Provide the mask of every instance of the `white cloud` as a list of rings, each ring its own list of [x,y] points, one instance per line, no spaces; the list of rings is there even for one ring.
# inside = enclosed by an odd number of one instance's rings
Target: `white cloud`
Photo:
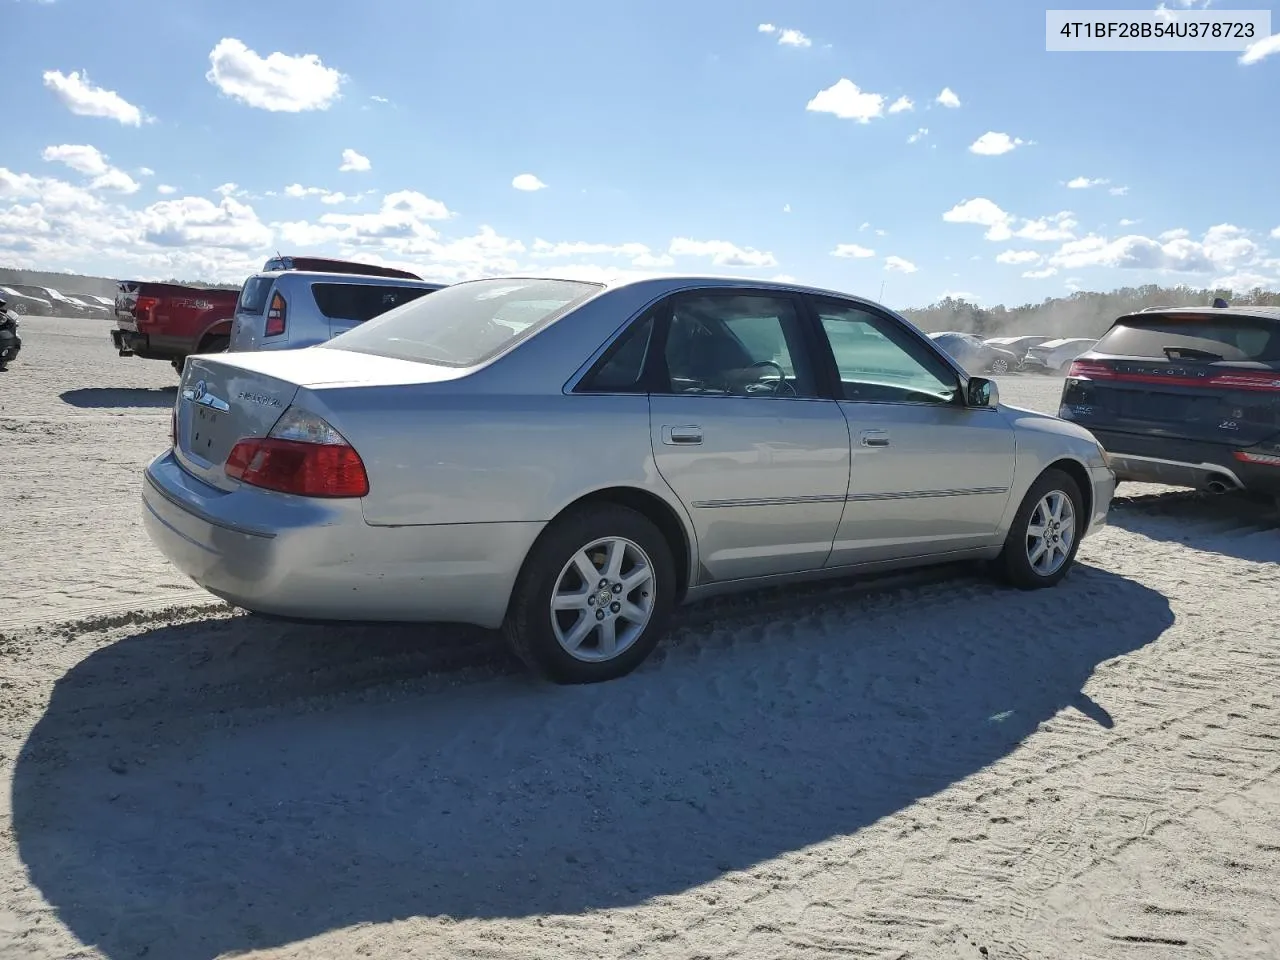
[[[93,178],[89,185],[93,189],[104,190],[127,194],[137,193],[141,186],[126,173],[110,165],[105,155],[91,145],[62,144],[45,148],[41,157],[48,162],[60,162],[77,172]]]
[[[365,172],[371,170],[371,163],[369,158],[350,148],[342,150],[339,172]]]
[[[957,108],[961,106],[961,102],[957,95],[948,87],[944,87],[935,100],[935,102],[945,107],[953,108]]]
[[[247,196],[247,192],[236,183],[232,182],[226,182],[214,188],[214,192],[224,197],[242,197]]]
[[[770,23],[760,23],[757,28],[758,32],[763,33],[772,33],[776,32],[778,28],[774,25]]]
[[[1218,277],[1211,281],[1211,286],[1215,288],[1226,288],[1238,293],[1246,293],[1256,288],[1271,290],[1280,289],[1280,277],[1248,271],[1239,271],[1232,274]]]
[[[177,193],[177,188],[171,185],[165,184],[161,184],[157,185],[157,192],[163,195],[171,195]]]
[[[784,45],[804,48],[811,46],[811,39],[798,30],[792,29],[784,29],[779,33],[778,42],[780,45]]]
[[[996,261],[1001,264],[1018,265],[1034,263],[1039,263],[1042,259],[1042,255],[1036,251],[1028,250],[1015,250],[1011,249],[1002,252],[995,257]]]
[[[137,172],[139,176],[147,177],[151,177],[155,175],[155,171],[154,169],[145,166],[138,168]]]
[[[1123,218],[1119,222],[1119,226],[1123,227],[1135,225],[1141,221],[1133,219]]]
[[[1109,180],[1102,178],[1091,179],[1087,177],[1081,176],[1073,179],[1067,182],[1066,187],[1073,189],[1086,189],[1095,186],[1108,184]]]
[[[902,95],[895,100],[888,108],[888,113],[893,114],[905,111],[910,111],[914,109],[914,103],[907,95]]]
[[[875,257],[875,251],[871,249],[857,244],[849,243],[840,243],[831,251],[831,255],[840,258],[853,258],[857,259]]]
[[[273,112],[298,112],[328,109],[340,96],[340,87],[346,77],[338,70],[325,66],[316,54],[292,56],[276,51],[264,58],[236,38],[224,38],[209,52],[210,68],[205,77],[224,94],[249,106]]]
[[[920,127],[918,130],[907,138],[907,143],[910,144],[915,143],[928,135],[928,128]]]
[[[1258,62],[1274,54],[1280,53],[1280,33],[1273,33],[1269,36],[1258,40],[1248,46],[1237,60],[1241,65],[1250,65]]]
[[[1109,193],[1114,196],[1121,196],[1125,195],[1129,192],[1129,188],[1126,184],[1125,186],[1117,186],[1109,189]]]
[[[546,188],[548,186],[536,176],[530,173],[524,173],[514,177],[511,183],[512,187],[518,190],[527,192],[538,191]]]
[[[1127,235],[1111,240],[1094,234],[1064,244],[1050,259],[1050,263],[1065,269],[1096,267],[1187,273],[1209,273],[1217,271],[1234,271],[1265,264],[1262,250],[1243,228],[1223,223],[1209,228],[1199,241],[1190,239],[1184,230],[1169,231],[1155,239],[1139,235]]]
[[[791,205],[788,203],[783,205],[782,212],[790,214],[792,211]]]
[[[991,156],[1004,154],[1027,142],[1019,138],[1012,138],[1006,133],[990,131],[980,136],[970,145],[969,150],[974,154]]]
[[[863,222],[858,228],[860,232],[871,228],[871,222]]]
[[[298,183],[287,185],[284,190],[284,194],[289,197],[296,198],[301,198],[309,196],[318,196],[323,195],[328,192],[324,188],[314,187],[305,187]]]
[[[743,248],[722,240],[701,241],[683,237],[677,237],[672,239],[667,252],[674,257],[710,257],[714,265],[733,267],[768,267],[777,266],[777,260],[771,252],[757,250],[749,247]]]
[[[1026,271],[1022,273],[1022,278],[1035,279],[1041,279],[1056,275],[1058,271],[1056,267],[1049,266],[1044,268]]]
[[[901,257],[892,255],[885,258],[884,263],[884,269],[893,272],[900,272],[906,274],[914,273],[918,270],[917,266],[913,263]]]
[[[883,115],[885,97],[879,94],[863,91],[855,84],[846,78],[842,78],[833,85],[818,92],[805,106],[808,111],[829,113],[841,119],[851,119],[864,124],[875,118]]]
[[[249,252],[269,246],[272,239],[272,231],[259,220],[251,207],[225,195],[218,205],[205,198],[189,196],[173,200],[160,201],[146,208],[140,215],[144,241],[162,247],[224,248]]]
[[[369,100],[379,103],[385,104],[390,102],[388,98],[382,96],[376,95],[371,95]]]
[[[1165,231],[1158,235],[1158,239],[1165,242],[1175,240],[1188,238],[1190,235],[1190,231],[1184,228],[1177,228]]]
[[[1037,219],[1019,218],[1005,211],[988,198],[979,197],[963,201],[944,213],[941,218],[946,222],[972,224],[987,227],[984,238],[991,241],[1005,241],[1014,237],[1034,241],[1051,241],[1071,239],[1077,224],[1069,210]]]
[[[48,162],[60,162],[75,171],[90,176],[100,175],[111,169],[105,157],[98,149],[90,145],[76,145],[64,144],[46,147],[42,153],[42,159]]]
[[[122,98],[118,93],[93,85],[86,72],[74,71],[66,76],[56,69],[43,72],[43,82],[74,115],[112,119],[124,125],[140,126],[144,119],[143,110]]]
[[[1270,237],[1277,239],[1280,239],[1280,225],[1270,231]]]
[[[673,258],[667,254],[655,253],[644,243],[628,242],[618,244],[596,243],[578,241],[553,243],[542,239],[536,239],[530,248],[530,254],[537,259],[553,259],[571,257],[605,256],[630,259],[632,267],[643,268],[655,268],[668,267],[674,264]]]

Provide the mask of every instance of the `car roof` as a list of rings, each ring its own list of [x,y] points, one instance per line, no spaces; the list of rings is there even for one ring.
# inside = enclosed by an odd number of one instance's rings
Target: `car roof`
[[[1280,320],[1280,307],[1258,305],[1260,306],[1231,306],[1227,307],[1195,306],[1185,307],[1165,306],[1136,311],[1123,315],[1120,319],[1138,316],[1190,314],[1210,316],[1233,316],[1274,320]]]
[[[298,277],[304,280],[343,283],[376,283],[415,287],[429,286],[434,287],[443,287],[449,285],[443,281],[419,280],[390,276],[337,272],[326,272],[295,270],[281,270],[277,271],[261,271],[254,274],[250,279],[263,278],[279,279],[286,277]]]
[[[501,275],[463,281],[449,286],[462,286],[468,283],[491,281],[515,282],[519,281],[548,280],[594,284],[602,288],[601,292],[632,287],[651,287],[656,296],[710,286],[737,287],[783,292],[808,294],[864,303],[880,309],[893,310],[869,298],[843,291],[805,284],[798,281],[756,278],[739,275],[720,275],[705,273],[659,273],[639,275],[627,275],[610,278],[588,278],[547,272],[534,274]]]
[[[1074,337],[1070,338],[1063,338],[1051,340],[1038,345],[1041,347],[1054,347],[1076,342],[1096,342],[1096,338],[1088,337]]]

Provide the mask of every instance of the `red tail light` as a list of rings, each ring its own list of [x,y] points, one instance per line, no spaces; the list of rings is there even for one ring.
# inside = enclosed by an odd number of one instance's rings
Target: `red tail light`
[[[1107,379],[1114,376],[1115,371],[1107,365],[1095,362],[1075,360],[1071,364],[1066,377],[1080,379]]]
[[[360,456],[340,433],[319,416],[291,407],[280,419],[267,437],[242,439],[233,447],[224,466],[227,476],[253,486],[301,496],[334,498],[363,497],[370,491],[367,474]]]
[[[152,319],[152,311],[159,305],[160,301],[159,297],[145,296],[138,296],[135,302],[134,315],[136,320],[140,323],[149,323]]]
[[[275,292],[272,297],[267,314],[265,336],[277,336],[283,334],[286,328],[286,316],[287,304],[280,292]]]

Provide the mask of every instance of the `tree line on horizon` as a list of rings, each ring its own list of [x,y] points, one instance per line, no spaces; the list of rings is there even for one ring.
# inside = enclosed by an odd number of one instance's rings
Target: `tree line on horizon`
[[[1149,284],[1135,287],[1122,287],[1109,292],[1077,291],[1065,297],[1046,298],[1039,303],[1028,303],[1010,308],[1002,304],[991,307],[982,307],[963,298],[948,297],[925,307],[904,309],[899,311],[925,332],[953,331],[971,333],[984,338],[1003,336],[1035,335],[1059,337],[1100,337],[1118,317],[1150,307],[1165,306],[1211,306],[1217,297],[1234,306],[1280,306],[1280,292],[1256,288],[1244,294],[1236,294],[1227,289],[1194,288],[1184,285],[1169,287]]]
[[[986,308],[964,298],[947,297],[926,306],[907,308],[898,311],[925,332],[958,331],[985,337],[1036,335],[1058,337],[1100,337],[1117,317],[1153,306],[1209,306],[1219,297],[1236,306],[1280,306],[1280,292],[1257,287],[1241,295],[1224,288],[1194,288],[1183,284],[1170,287],[1151,284],[1115,289],[1109,292],[1077,291],[1063,297],[1046,297],[1040,302],[1010,307],[1000,304]],[[89,293],[114,297],[117,279],[64,272],[34,271],[0,267],[0,285],[13,283],[50,286],[68,293]],[[213,289],[240,289],[238,284],[214,284],[172,277],[164,282]]]

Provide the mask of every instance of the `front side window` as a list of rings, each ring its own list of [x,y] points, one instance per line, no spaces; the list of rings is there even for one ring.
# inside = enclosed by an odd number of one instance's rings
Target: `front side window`
[[[815,305],[833,353],[839,374],[842,400],[869,402],[953,403],[958,394],[958,382],[947,367],[925,347],[887,318],[853,305],[820,302]]]
[[[321,348],[343,350],[445,366],[464,367],[482,363],[537,332],[603,289],[602,284],[577,281],[534,279],[490,279],[455,284],[395,308],[327,341]]]
[[[811,397],[816,395],[814,371],[804,348],[798,311],[791,298],[751,294],[720,293],[683,296],[674,299],[664,354],[669,393],[704,394],[749,397]]]

